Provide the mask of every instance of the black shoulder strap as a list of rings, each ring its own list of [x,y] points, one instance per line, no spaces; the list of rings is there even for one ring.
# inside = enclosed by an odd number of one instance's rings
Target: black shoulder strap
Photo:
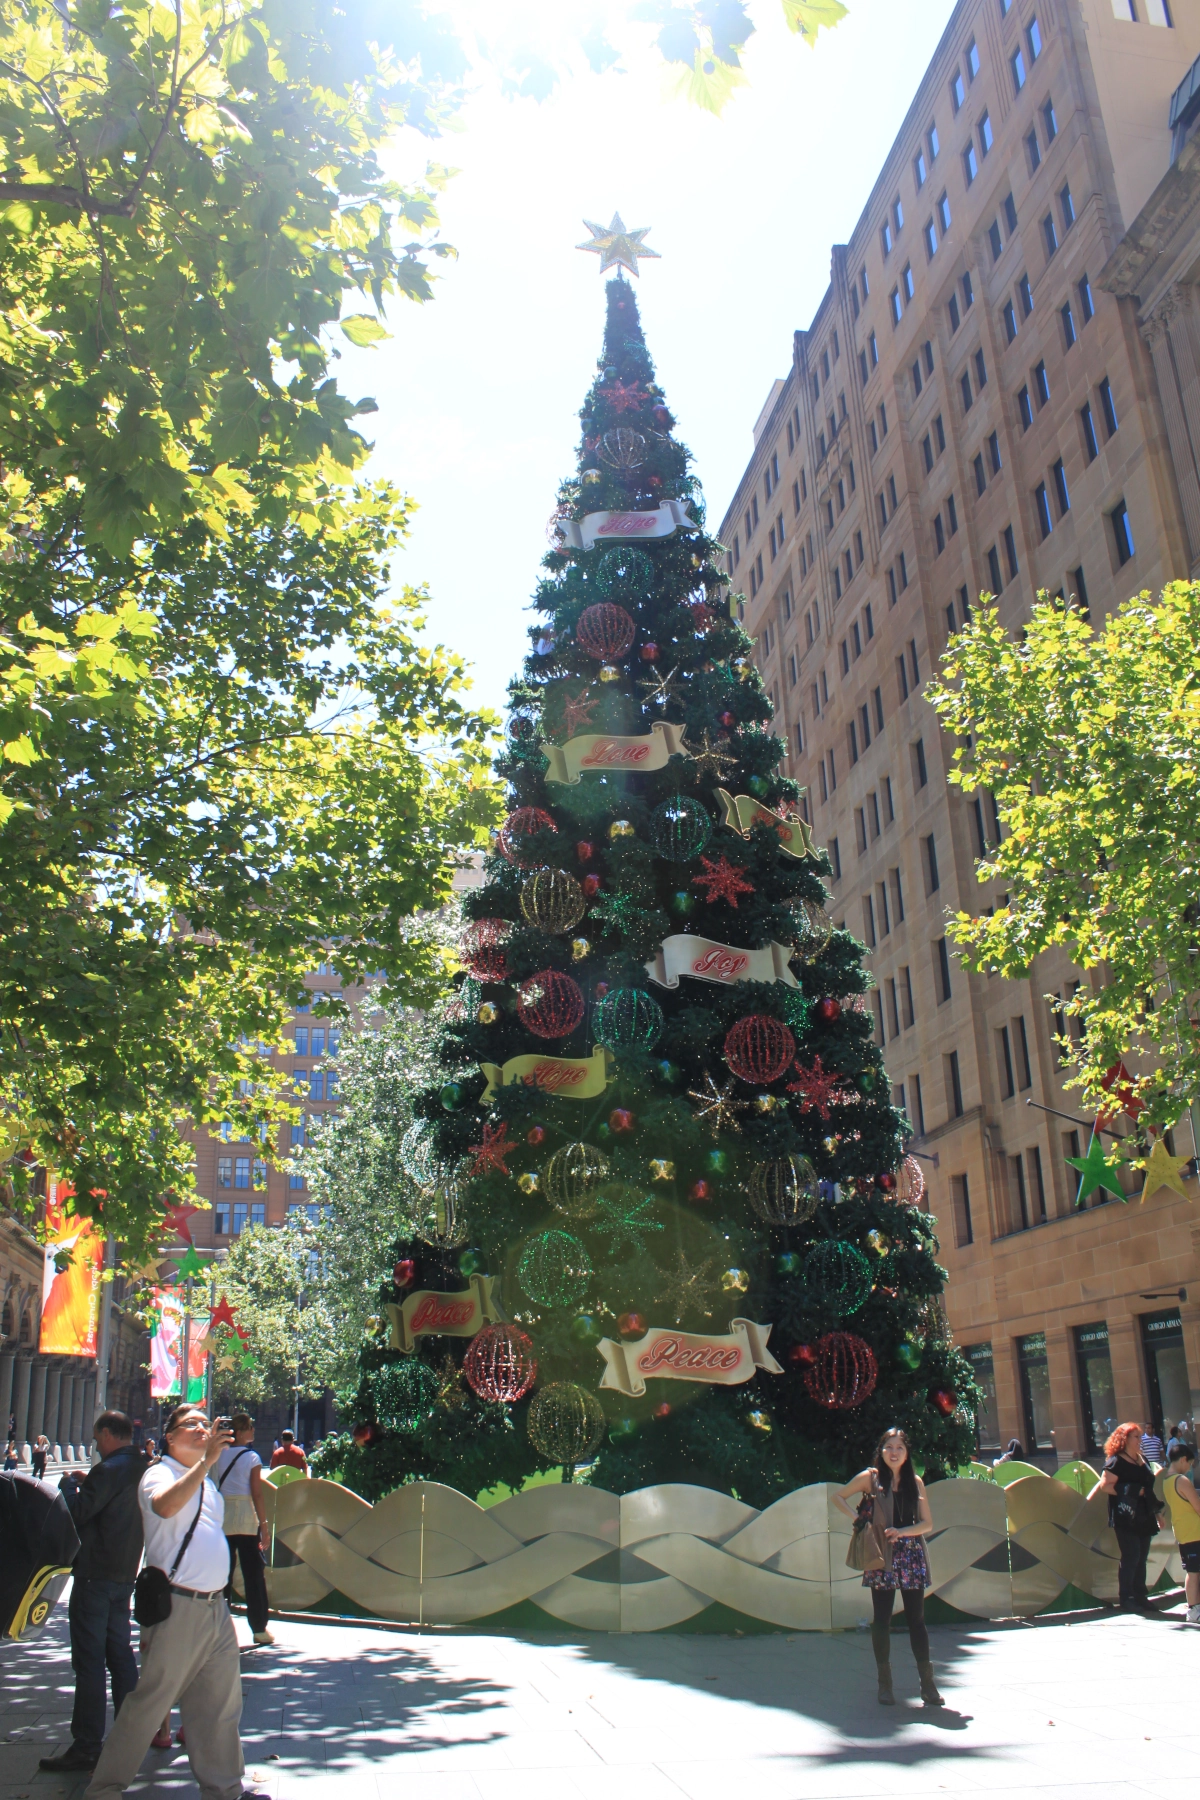
[[[237,1453],[226,1468],[217,1483],[218,1491],[222,1490],[226,1480],[240,1458],[252,1451],[253,1446],[243,1446],[238,1449]]]
[[[197,1509],[169,1572],[168,1581],[173,1580],[194,1534],[202,1512],[204,1495],[204,1478],[202,1478]]]

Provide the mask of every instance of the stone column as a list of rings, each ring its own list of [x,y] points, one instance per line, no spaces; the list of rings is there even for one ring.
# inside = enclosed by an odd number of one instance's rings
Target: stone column
[[[1015,1340],[993,1339],[993,1361],[997,1398],[997,1412],[1000,1440],[1003,1448],[1013,1436],[1025,1442],[1027,1435],[1021,1392],[1016,1344]]]
[[[81,1374],[75,1377],[73,1388],[73,1404],[71,1418],[71,1440],[81,1455],[85,1455],[91,1440],[93,1419],[86,1404],[87,1393],[92,1384],[92,1378]]]
[[[1188,425],[1188,401],[1200,399],[1200,384],[1186,329],[1178,331],[1178,340],[1172,329],[1180,309],[1179,295],[1173,290],[1143,325],[1143,333],[1149,346],[1161,400],[1173,467],[1180,497],[1192,563],[1200,556],[1200,477],[1197,470],[1197,458]]]
[[[50,1442],[52,1449],[56,1451],[62,1447],[59,1432],[59,1415],[63,1376],[61,1366],[56,1363],[47,1366],[46,1371],[43,1404],[43,1423],[42,1428]]]
[[[76,1441],[73,1429],[73,1416],[75,1396],[79,1378],[69,1369],[63,1371],[60,1394],[59,1419],[59,1441],[65,1453],[68,1447],[74,1448]]]
[[[48,1371],[46,1361],[39,1356],[33,1363],[29,1389],[29,1404],[27,1428],[27,1440],[32,1444],[45,1428],[45,1397],[46,1379]]]
[[[80,1417],[79,1432],[83,1455],[89,1455],[94,1442],[94,1424],[97,1410],[96,1405],[96,1392],[97,1382],[95,1376],[87,1376],[80,1381]]]
[[[1146,1422],[1148,1407],[1145,1371],[1137,1319],[1131,1314],[1115,1318],[1110,1314],[1108,1320],[1109,1344],[1118,1419]]]
[[[0,1352],[0,1430],[7,1434],[8,1421],[12,1410],[15,1351]]]
[[[32,1362],[31,1358],[18,1356],[16,1360],[12,1409],[15,1414],[15,1436],[18,1447],[27,1441],[27,1432]]]

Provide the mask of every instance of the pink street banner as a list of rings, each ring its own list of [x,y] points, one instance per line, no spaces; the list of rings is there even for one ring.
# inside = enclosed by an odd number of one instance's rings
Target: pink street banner
[[[597,1345],[606,1367],[600,1386],[634,1398],[645,1393],[647,1379],[669,1379],[735,1385],[751,1380],[757,1368],[778,1375],[784,1371],[766,1347],[773,1326],[738,1318],[730,1321],[729,1333],[722,1335],[685,1333],[673,1328],[652,1328],[640,1339],[632,1343],[604,1339]]]
[[[179,1395],[183,1329],[183,1298],[172,1289],[159,1287],[152,1290],[152,1308],[155,1322],[150,1341],[151,1394],[153,1398],[161,1399]],[[200,1402],[205,1398],[209,1319],[207,1314],[192,1318],[189,1331],[187,1400]]]
[[[697,935],[676,934],[666,938],[657,954],[644,965],[652,981],[667,988],[678,988],[681,976],[727,985],[742,981],[773,983],[779,981],[792,987],[799,985],[788,964],[795,951],[772,940],[764,947],[756,950],[726,945]]]

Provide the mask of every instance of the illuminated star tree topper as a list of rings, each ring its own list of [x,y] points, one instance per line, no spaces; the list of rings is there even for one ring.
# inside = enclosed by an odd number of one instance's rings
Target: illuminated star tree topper
[[[644,246],[643,241],[650,227],[627,231],[619,214],[615,212],[609,228],[584,219],[585,227],[591,232],[594,241],[577,245],[577,249],[598,254],[600,258],[600,273],[604,274],[610,267],[617,266],[627,269],[635,276],[639,275],[638,257],[660,259],[659,253]]]

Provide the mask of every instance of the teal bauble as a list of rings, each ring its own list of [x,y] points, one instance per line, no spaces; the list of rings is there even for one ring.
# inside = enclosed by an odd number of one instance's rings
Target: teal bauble
[[[431,1367],[414,1354],[386,1365],[375,1373],[371,1383],[377,1419],[390,1430],[403,1433],[415,1432],[421,1428],[432,1410],[438,1391],[437,1379]]]
[[[730,1156],[727,1150],[719,1148],[715,1148],[706,1153],[705,1160],[705,1166],[709,1173],[721,1175],[727,1173],[730,1165]]]
[[[670,912],[676,917],[682,919],[687,919],[694,913],[697,902],[696,895],[685,889],[672,894],[668,903]]]
[[[466,1277],[470,1277],[484,1268],[484,1259],[479,1252],[472,1249],[467,1249],[462,1252],[458,1258],[458,1267],[461,1274]]]
[[[786,1251],[777,1256],[775,1266],[778,1274],[785,1277],[795,1276],[801,1270],[802,1260],[798,1253],[793,1251]]]
[[[650,816],[649,827],[651,840],[658,854],[668,861],[689,862],[705,849],[712,835],[712,820],[706,808],[696,799],[683,795],[676,795],[661,803]]]
[[[614,1419],[609,1428],[608,1435],[611,1442],[617,1444],[628,1442],[637,1436],[638,1430],[638,1424],[636,1420],[627,1416]]]
[[[662,1059],[654,1065],[657,1076],[664,1085],[670,1087],[677,1086],[682,1078],[682,1073],[678,1065],[668,1059]]]
[[[609,991],[594,1010],[592,1031],[594,1039],[615,1053],[632,1049],[650,1051],[665,1029],[665,1019],[661,1008],[653,996],[643,990],[632,988],[617,988]]]
[[[600,1326],[595,1318],[589,1314],[580,1314],[573,1320],[570,1328],[572,1338],[577,1342],[587,1346],[593,1346],[599,1342],[603,1334]]]
[[[915,1371],[919,1368],[922,1358],[921,1346],[906,1340],[899,1345],[896,1351],[896,1362],[904,1369],[911,1372]]]
[[[752,776],[746,782],[747,790],[756,799],[765,800],[769,793],[771,785],[768,779],[761,776]]]
[[[646,551],[630,546],[610,549],[601,555],[593,573],[594,584],[603,595],[615,601],[638,601],[649,597],[653,589],[654,577],[654,563]]]
[[[451,1081],[444,1084],[439,1091],[439,1097],[441,1105],[446,1111],[451,1112],[458,1110],[463,1104],[465,1097],[464,1087],[461,1083]]]

